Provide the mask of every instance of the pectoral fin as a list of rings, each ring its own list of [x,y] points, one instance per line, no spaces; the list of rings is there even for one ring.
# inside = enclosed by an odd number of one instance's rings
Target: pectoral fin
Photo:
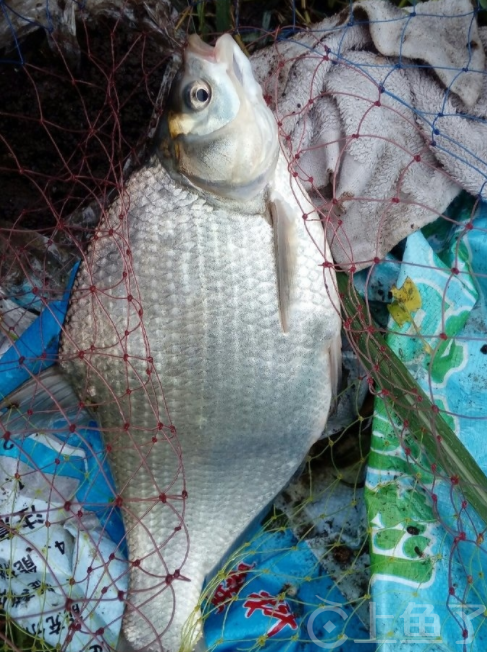
[[[292,208],[278,193],[273,193],[271,197],[270,208],[274,234],[276,269],[280,317],[283,333],[288,333],[292,296],[292,290],[296,268],[297,249],[296,226]]]
[[[332,405],[335,400],[336,401],[341,384],[342,378],[342,342],[341,333],[339,332],[331,344],[329,352],[330,374],[332,393]]]

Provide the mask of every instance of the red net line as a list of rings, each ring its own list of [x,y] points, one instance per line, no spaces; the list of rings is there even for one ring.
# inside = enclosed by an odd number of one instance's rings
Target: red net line
[[[192,541],[185,527],[186,482],[183,457],[154,359],[139,279],[132,266],[132,241],[126,222],[137,191],[130,183],[131,174],[148,159],[147,140],[162,109],[160,84],[173,46],[168,36],[122,18],[102,17],[94,21],[80,13],[75,27],[79,53],[74,65],[62,43],[49,47],[43,31],[34,31],[21,42],[23,64],[4,64],[1,73],[3,107],[0,111],[0,168],[3,197],[1,239],[2,332],[15,349],[18,336],[50,302],[61,299],[76,259],[95,278],[100,261],[86,245],[93,238],[115,240],[123,275],[113,277],[101,293],[127,305],[126,319],[117,322],[107,310],[95,280],[89,302],[96,317],[84,343],[64,335],[67,349],[71,343],[87,373],[71,394],[54,375],[37,377],[39,369],[27,366],[28,391],[3,406],[3,449],[20,448],[24,466],[12,476],[19,486],[10,493],[23,504],[1,514],[7,540],[22,541],[26,553],[16,557],[14,547],[1,579],[21,582],[2,597],[4,611],[14,613],[33,594],[42,604],[43,627],[27,629],[40,647],[47,632],[65,650],[75,639],[83,649],[103,649],[112,643],[107,632],[121,620],[121,614],[93,627],[96,609],[103,601],[124,603],[127,598],[127,571],[123,566],[128,541],[128,564],[155,578],[150,589],[136,589],[132,612],[154,640],[162,633],[150,607],[156,593],[171,592],[174,607],[161,629],[169,628],[178,607],[175,585],[185,582]],[[323,242],[310,235],[323,258],[323,274],[332,267],[352,273],[365,266],[361,300],[350,282],[350,301],[345,303],[343,286],[330,286],[345,304],[344,327],[363,367],[355,383],[365,385],[383,407],[376,419],[389,422],[390,430],[380,435],[391,447],[394,434],[404,455],[404,466],[433,503],[432,512],[452,538],[449,564],[464,566],[464,585],[457,586],[457,572],[449,571],[450,588],[442,603],[466,602],[476,581],[462,555],[462,540],[473,537],[482,558],[484,525],[472,515],[470,485],[481,490],[475,477],[459,478],[451,466],[451,455],[444,450],[437,416],[442,413],[452,430],[469,420],[483,427],[485,415],[438,404],[438,361],[448,357],[445,346],[483,347],[484,337],[450,323],[451,285],[469,274],[480,285],[486,276],[467,267],[462,246],[472,232],[486,232],[478,223],[479,199],[469,199],[455,212],[443,210],[412,194],[406,178],[416,165],[446,188],[459,180],[432,156],[426,128],[387,86],[390,69],[371,79],[370,62],[355,63],[323,43],[322,34],[313,35],[299,53],[289,53],[279,31],[265,35],[275,39],[267,76],[261,72],[265,98],[275,112],[290,177],[302,181],[317,212],[313,213],[296,190],[295,197],[306,223],[322,222],[336,262],[326,257]],[[404,244],[389,261],[384,259],[383,241],[398,210],[412,208],[436,217],[457,234],[453,252],[435,261],[404,258]],[[94,558],[69,579],[50,559],[43,545],[32,543],[31,529],[64,528],[71,519],[83,533]],[[91,471],[90,484],[105,484],[112,493],[110,505],[91,496],[85,505],[59,484],[51,468],[64,464],[82,448],[93,456],[96,472]],[[399,149],[403,162],[386,198],[377,187],[365,187],[349,156],[358,143],[386,154]],[[414,341],[413,359],[420,349],[429,360],[421,377],[424,392],[434,406],[425,408],[423,393],[397,374],[396,362],[378,334]],[[438,294],[439,329],[424,317],[425,305],[417,306],[418,279],[409,288],[409,295],[394,295],[410,277],[422,279],[421,269],[448,276]],[[342,228],[357,205],[377,213],[375,233],[366,234],[373,251],[357,257],[350,231]],[[344,132],[332,134],[333,125],[315,138],[320,119],[326,127],[329,101],[341,107],[349,103],[358,106]],[[110,550],[100,547],[118,510],[124,516],[125,534]],[[356,92],[322,84],[331,66],[355,79]],[[3,638],[13,650],[30,647],[7,614]],[[130,556],[130,540],[142,531],[152,544],[145,560]],[[41,466],[35,458],[43,435],[53,435],[58,451]],[[124,425],[85,422],[87,408],[95,418],[105,402]],[[137,458],[130,471],[107,476],[107,460],[124,456]],[[44,561],[46,578],[37,586],[21,586],[36,559]],[[310,72],[294,92],[293,110],[282,92],[293,73]],[[152,461],[160,449],[175,462],[161,482]],[[450,483],[450,512],[436,509],[436,486]],[[141,472],[151,485],[143,498],[130,494],[130,488]],[[95,345],[103,329],[103,315],[114,337],[105,351]],[[437,454],[415,430],[417,419],[433,433]],[[168,517],[156,536],[150,516],[162,505]],[[36,508],[36,494],[23,498],[22,485],[36,486],[48,507]],[[103,376],[114,357],[122,362],[115,385]],[[369,117],[380,108],[385,134],[378,133]],[[94,450],[90,432],[103,432],[104,450]],[[177,557],[164,555],[170,540],[179,540]],[[89,512],[101,520],[98,528],[82,525]],[[147,410],[149,426],[137,424],[142,404]],[[66,430],[77,437],[76,452],[63,434]],[[383,307],[389,291],[396,311]],[[348,187],[343,172],[347,165],[353,182]],[[115,201],[111,217],[96,228]],[[380,460],[379,448],[372,446],[376,467]],[[57,603],[43,597],[52,593],[62,597]],[[402,131],[416,135],[414,141],[402,138]],[[32,450],[24,442],[36,432]],[[421,561],[429,553],[417,546]],[[382,267],[390,276],[377,280]],[[33,362],[18,349],[23,363]],[[81,478],[80,465],[71,475]],[[137,348],[127,342],[134,334]],[[459,618],[460,636],[466,628]],[[91,381],[104,389],[92,390]],[[394,529],[383,522],[379,529]]]

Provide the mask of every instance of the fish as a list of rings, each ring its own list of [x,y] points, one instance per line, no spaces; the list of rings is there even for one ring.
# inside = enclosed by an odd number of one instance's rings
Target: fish
[[[294,475],[310,447],[323,432],[338,382],[341,352],[339,303],[332,261],[321,220],[300,182],[290,172],[276,119],[266,102],[249,61],[229,34],[221,36],[213,47],[191,35],[163,113],[152,156],[146,165],[130,177],[120,196],[103,215],[77,273],[61,341],[60,365],[82,402],[95,411],[101,426],[116,484],[117,504],[122,508],[129,554],[130,577],[122,628],[126,641],[135,650],[177,652],[201,645],[200,596],[205,578]]]

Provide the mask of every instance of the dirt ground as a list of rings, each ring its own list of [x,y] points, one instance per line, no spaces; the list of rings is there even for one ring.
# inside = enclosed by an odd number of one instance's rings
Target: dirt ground
[[[0,54],[0,227],[18,226],[45,230],[60,224],[72,213],[96,197],[103,197],[120,183],[123,164],[145,137],[164,69],[164,53],[159,43],[147,34],[134,33],[129,24],[102,18],[94,28],[79,21],[77,31],[81,54],[78,61],[67,63],[60,50],[50,47],[45,31],[39,30],[27,37],[20,45],[25,64],[20,65],[6,61],[9,53]]]

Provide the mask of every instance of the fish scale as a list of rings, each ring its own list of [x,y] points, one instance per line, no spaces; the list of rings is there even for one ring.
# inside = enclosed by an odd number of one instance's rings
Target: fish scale
[[[65,326],[61,352],[62,367],[81,398],[96,404],[123,509],[131,564],[130,583],[122,631],[133,648],[169,652],[192,648],[192,642],[183,643],[185,624],[197,608],[203,581],[235,540],[285,485],[325,426],[333,390],[330,350],[341,330],[332,270],[323,269],[321,247],[329,257],[321,223],[316,217],[305,222],[301,216],[314,210],[297,181],[291,178],[282,152],[273,179],[273,190],[290,207],[295,231],[296,255],[288,333],[283,331],[280,312],[274,235],[267,188],[249,200],[230,200],[178,183],[156,157],[130,179],[121,198],[105,213],[78,273]],[[178,433],[158,429],[158,423],[173,423]]]

